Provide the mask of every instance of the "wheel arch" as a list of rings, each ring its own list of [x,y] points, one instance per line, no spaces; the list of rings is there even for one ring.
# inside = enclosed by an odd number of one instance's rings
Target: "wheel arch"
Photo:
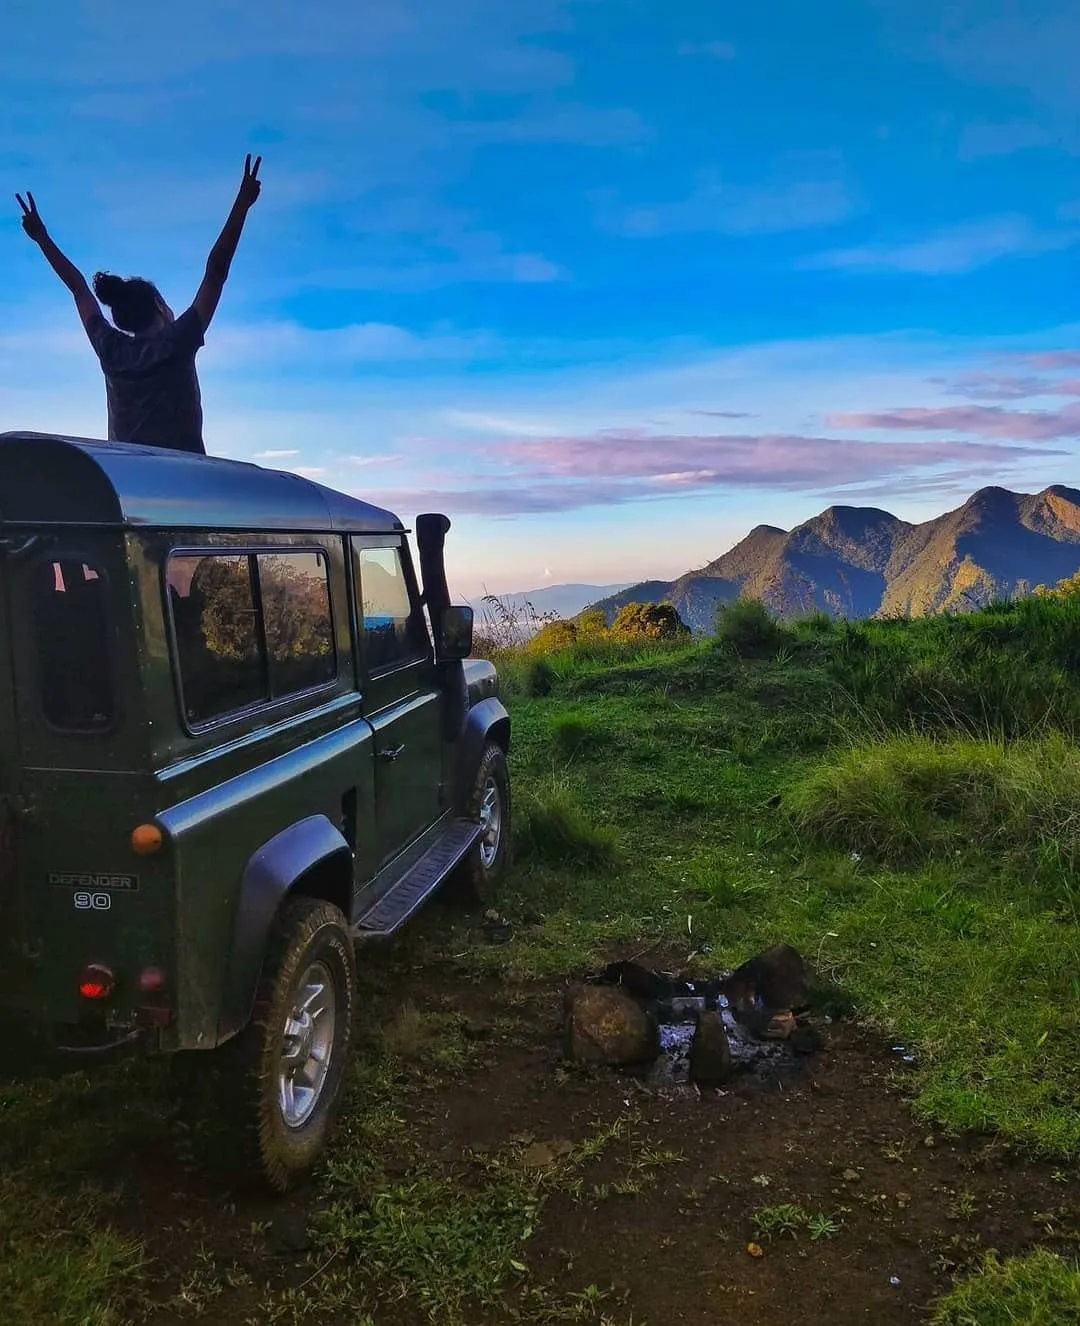
[[[298,821],[272,837],[252,854],[244,871],[235,911],[222,1003],[216,1038],[219,1044],[242,1030],[250,1020],[268,940],[276,917],[288,898],[304,896],[334,904],[350,921],[353,891],[353,859],[348,844],[338,828],[323,814]]]
[[[456,798],[459,808],[463,808],[467,801],[485,749],[489,742],[495,742],[508,755],[511,737],[511,718],[504,705],[496,697],[487,697],[469,710],[460,740],[458,756]]]

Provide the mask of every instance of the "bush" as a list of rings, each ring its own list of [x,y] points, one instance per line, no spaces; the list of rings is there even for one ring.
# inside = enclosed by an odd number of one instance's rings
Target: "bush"
[[[626,604],[618,610],[611,627],[611,633],[614,637],[665,640],[673,640],[690,635],[689,629],[682,621],[673,605],[669,603],[632,603]]]
[[[788,793],[788,805],[797,828],[830,845],[888,861],[915,860],[977,844],[988,852],[1039,851],[1075,870],[1080,864],[1080,747],[1058,734],[1013,744],[967,738],[936,740],[926,735],[906,734],[855,745],[809,773]]]
[[[731,603],[721,605],[717,612],[715,636],[718,642],[730,648],[741,656],[764,656],[775,654],[780,648],[793,642],[795,636],[783,627],[760,600],[740,597]]]
[[[1080,1320],[1080,1264],[1045,1249],[1037,1249],[1027,1255],[1002,1261],[992,1254],[986,1258],[980,1270],[959,1283],[939,1304],[932,1319],[933,1326],[1058,1326]]]
[[[612,830],[591,824],[568,787],[563,784],[553,784],[549,789],[526,798],[521,802],[516,819],[516,844],[519,857],[552,866],[568,866],[598,871],[611,870],[617,863],[616,837]]]
[[[573,646],[578,637],[578,627],[573,621],[558,619],[544,624],[526,645],[527,652],[545,654],[555,653]]]
[[[608,632],[608,625],[605,612],[599,608],[588,608],[579,614],[576,620],[578,636],[578,640],[595,640],[604,638]]]
[[[540,657],[519,654],[505,657],[499,663],[500,678],[503,684],[503,690],[506,695],[522,695],[529,698],[542,698],[551,694],[556,680],[555,670],[547,659]]]

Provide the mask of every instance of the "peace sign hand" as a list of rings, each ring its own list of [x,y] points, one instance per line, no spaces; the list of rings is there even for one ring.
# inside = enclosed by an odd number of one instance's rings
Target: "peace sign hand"
[[[245,161],[244,174],[238,194],[238,199],[245,207],[250,208],[260,196],[261,182],[258,178],[258,173],[262,160],[261,156],[257,156],[253,165],[251,155],[247,154]]]
[[[25,201],[20,193],[15,195],[22,212],[22,223],[24,231],[34,242],[39,243],[47,237],[47,233],[44,223],[39,215],[33,195],[28,190]]]

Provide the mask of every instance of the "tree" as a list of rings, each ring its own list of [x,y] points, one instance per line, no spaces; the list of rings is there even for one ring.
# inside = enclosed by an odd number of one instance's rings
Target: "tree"
[[[630,602],[620,608],[611,627],[612,636],[627,638],[639,637],[663,640],[672,640],[689,634],[689,629],[682,621],[673,605],[669,603],[646,603]]]

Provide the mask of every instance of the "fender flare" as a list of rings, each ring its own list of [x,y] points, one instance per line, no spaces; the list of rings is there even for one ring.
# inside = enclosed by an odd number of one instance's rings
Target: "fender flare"
[[[268,840],[251,856],[244,871],[236,905],[217,1034],[219,1044],[243,1029],[250,1020],[271,927],[284,899],[307,873],[330,866],[340,886],[318,894],[341,905],[348,921],[353,883],[352,853],[340,830],[324,815],[318,814],[298,821]]]
[[[509,714],[500,700],[490,695],[469,708],[459,742],[457,773],[457,807],[462,809],[467,801],[486,746],[490,740],[497,742],[506,752],[510,748],[511,722]]]

